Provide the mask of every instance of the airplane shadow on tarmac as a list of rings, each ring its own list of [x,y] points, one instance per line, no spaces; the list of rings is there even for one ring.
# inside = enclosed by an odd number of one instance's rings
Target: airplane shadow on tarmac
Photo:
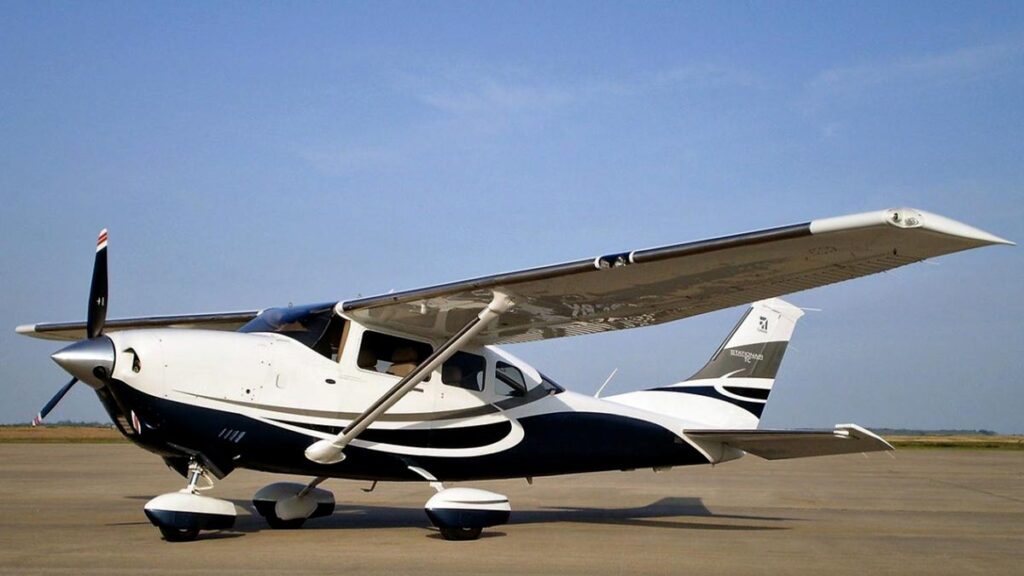
[[[786,530],[788,526],[771,524],[792,520],[788,518],[722,514],[714,514],[697,497],[666,497],[644,506],[629,508],[550,507],[537,509],[513,510],[508,525],[520,525],[554,523],[589,523],[666,529],[744,531]],[[421,508],[337,504],[334,515],[308,520],[300,530],[407,528],[420,528],[431,531],[430,537],[440,538]],[[252,508],[250,500],[231,500],[242,509],[249,511],[250,515],[239,515],[232,531],[205,533],[200,539],[213,539],[257,532],[272,530]],[[481,538],[505,536],[499,526],[484,530]]]
[[[513,510],[508,525],[554,523],[590,523],[670,529],[680,529],[740,531],[788,529],[787,527],[767,524],[787,520],[782,518],[714,514],[704,506],[700,498],[668,497],[640,507],[622,508],[547,507],[539,509]],[[433,530],[422,508],[413,508],[338,504],[332,516],[310,520],[301,529],[361,529],[407,527],[421,527]],[[243,532],[256,532],[270,529],[259,515],[238,518],[235,530]],[[498,536],[504,533],[495,532],[496,527],[484,531],[484,535]],[[238,502],[245,508],[249,509],[248,503]],[[698,521],[705,518],[712,521]]]

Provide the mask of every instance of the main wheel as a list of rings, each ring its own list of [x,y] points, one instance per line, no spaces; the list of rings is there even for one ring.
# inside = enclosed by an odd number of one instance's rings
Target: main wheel
[[[302,518],[290,520],[285,520],[281,519],[275,514],[272,512],[264,517],[270,527],[274,529],[296,529],[301,528],[306,520],[306,518]]]
[[[444,539],[452,541],[464,541],[475,540],[479,538],[482,532],[482,527],[450,527],[448,528],[439,528],[441,534]]]
[[[197,527],[191,528],[176,528],[164,526],[160,526],[159,529],[164,539],[169,542],[182,542],[195,540],[201,530]]]

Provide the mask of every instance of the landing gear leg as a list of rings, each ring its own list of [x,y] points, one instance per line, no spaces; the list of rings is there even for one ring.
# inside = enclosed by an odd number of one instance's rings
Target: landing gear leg
[[[204,467],[194,458],[190,460],[188,472],[189,482],[186,489],[189,493],[194,494],[200,491],[211,489],[213,486],[213,481]],[[201,479],[204,485],[199,485]]]
[[[165,540],[175,542],[195,540],[201,530],[214,530],[231,528],[234,524],[236,513],[234,505],[228,501],[200,495],[199,492],[213,488],[213,480],[203,465],[193,458],[189,465],[188,475],[189,481],[187,487],[177,492],[164,494],[149,501],[145,507],[145,514],[152,524],[158,527]]]

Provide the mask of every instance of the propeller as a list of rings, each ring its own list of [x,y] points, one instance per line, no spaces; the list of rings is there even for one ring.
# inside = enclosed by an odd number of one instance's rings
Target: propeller
[[[113,368],[114,352],[112,341],[103,335],[107,309],[108,291],[107,262],[107,245],[108,233],[105,228],[99,233],[90,290],[86,327],[87,339],[78,341],[52,355],[53,360],[74,376],[44,406],[32,421],[33,426],[39,425],[75,384],[80,380],[96,387],[102,387]]]
[[[51,398],[32,421],[32,426],[36,426],[41,425],[43,420],[67,393],[78,380],[77,378],[73,378],[59,390],[55,396]]]

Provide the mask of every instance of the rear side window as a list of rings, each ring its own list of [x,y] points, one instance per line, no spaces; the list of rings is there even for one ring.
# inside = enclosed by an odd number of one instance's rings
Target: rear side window
[[[500,395],[511,396],[518,396],[525,395],[527,391],[525,380],[521,371],[515,367],[499,360],[496,365],[495,376],[495,393]]]
[[[428,344],[407,339],[370,331],[366,331],[363,335],[357,360],[357,364],[360,368],[401,377],[408,375],[424,360],[432,353],[432,347]]]
[[[462,352],[457,352],[442,365],[442,380],[444,384],[476,391],[483,391],[486,362],[483,357],[473,354]]]

